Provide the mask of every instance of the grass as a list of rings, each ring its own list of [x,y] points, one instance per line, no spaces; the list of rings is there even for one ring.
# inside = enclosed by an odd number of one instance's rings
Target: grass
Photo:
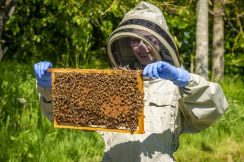
[[[89,162],[100,161],[103,153],[104,145],[99,135],[93,132],[83,132],[78,130],[60,129],[54,129],[52,124],[41,114],[37,94],[35,87],[35,77],[31,66],[18,64],[14,62],[10,62],[6,63],[1,63],[0,68],[1,73],[0,80],[1,85],[0,94],[0,140],[1,138],[0,147],[0,161],[34,161],[63,162],[76,161]]]
[[[244,161],[244,124],[244,88],[244,84],[241,79],[237,80],[229,78],[226,78],[222,86],[228,101],[229,105],[229,109],[222,118],[209,128],[197,134],[185,134],[181,136],[180,141],[180,146],[178,150],[175,154],[176,160],[179,162],[191,161],[198,162],[234,162],[240,162]]]
[[[92,162],[101,161],[104,147],[104,144],[99,135],[93,132],[85,132],[77,130],[61,129],[54,129],[52,124],[44,117],[40,111],[39,103],[35,86],[35,78],[32,65],[25,65],[14,62],[1,62],[0,67],[0,118],[0,161],[24,161],[73,162],[79,161],[84,162]],[[244,161],[244,100],[243,81],[230,79],[227,78],[222,85],[230,105],[229,109],[225,116],[208,129],[198,134],[186,134],[181,136],[179,149],[175,154],[176,160],[180,162],[194,161],[195,162],[238,161]]]

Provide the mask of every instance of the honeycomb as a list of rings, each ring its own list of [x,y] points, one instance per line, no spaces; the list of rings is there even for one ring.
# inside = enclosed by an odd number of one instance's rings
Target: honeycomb
[[[53,110],[55,119],[58,124],[64,123],[68,125],[72,125],[84,127],[97,127],[113,129],[126,129],[133,133],[138,127],[138,117],[143,110],[143,92],[138,89],[138,74],[142,72],[135,70],[110,70],[113,72],[107,73],[96,72],[90,73],[74,72],[55,72],[55,76],[52,84]]]

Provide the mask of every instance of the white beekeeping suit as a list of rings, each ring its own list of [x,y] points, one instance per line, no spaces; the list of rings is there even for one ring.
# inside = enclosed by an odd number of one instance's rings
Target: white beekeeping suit
[[[167,162],[174,161],[173,154],[176,150],[178,146],[179,135],[183,133],[193,133],[198,132],[208,127],[220,118],[227,109],[228,104],[221,88],[217,83],[207,81],[198,75],[190,73],[189,83],[183,87],[178,87],[171,81],[160,78],[154,79],[144,78],[144,121],[145,135],[134,134],[102,132],[105,144],[105,152],[102,162]],[[178,51],[168,29],[166,22],[162,13],[158,7],[146,2],[141,2],[133,9],[127,13],[118,27],[110,36],[108,42],[108,52],[112,66],[115,67],[143,68],[132,53],[127,41],[132,37],[140,39],[147,43],[153,50],[157,61],[163,60],[176,67],[180,67],[179,56]],[[38,85],[38,90],[40,94],[41,107],[45,115],[53,121],[51,97],[51,90]],[[158,43],[157,48],[149,37],[150,35],[155,37]]]

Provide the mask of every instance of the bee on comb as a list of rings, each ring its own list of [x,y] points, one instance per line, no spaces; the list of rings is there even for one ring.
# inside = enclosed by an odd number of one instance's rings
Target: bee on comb
[[[144,97],[141,71],[137,70],[109,70],[81,69],[49,69],[52,74],[52,98],[55,127],[64,128],[69,128],[86,130],[118,132],[141,134],[144,133],[143,119]]]

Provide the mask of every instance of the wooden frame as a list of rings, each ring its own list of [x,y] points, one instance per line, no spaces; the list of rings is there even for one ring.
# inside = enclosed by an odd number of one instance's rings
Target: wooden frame
[[[123,70],[105,70],[91,69],[78,69],[60,68],[49,68],[48,71],[52,73],[52,81],[56,80],[55,79],[55,74],[56,72],[61,73],[68,73],[72,72],[85,73],[90,73],[88,74],[97,73],[114,74],[115,71],[116,71],[116,74],[119,74],[123,72]],[[127,133],[131,133],[129,129],[112,129],[100,127],[83,127],[65,123],[58,123],[54,117],[54,127],[57,128],[63,128],[76,129],[92,131],[103,131],[114,132]],[[144,110],[143,108],[141,112],[139,112],[138,121],[138,128],[132,133],[135,134],[143,134],[144,132]],[[138,86],[139,93],[140,91],[143,95],[143,82],[142,75],[141,75],[138,70],[137,76]],[[53,89],[56,87],[52,86]]]

